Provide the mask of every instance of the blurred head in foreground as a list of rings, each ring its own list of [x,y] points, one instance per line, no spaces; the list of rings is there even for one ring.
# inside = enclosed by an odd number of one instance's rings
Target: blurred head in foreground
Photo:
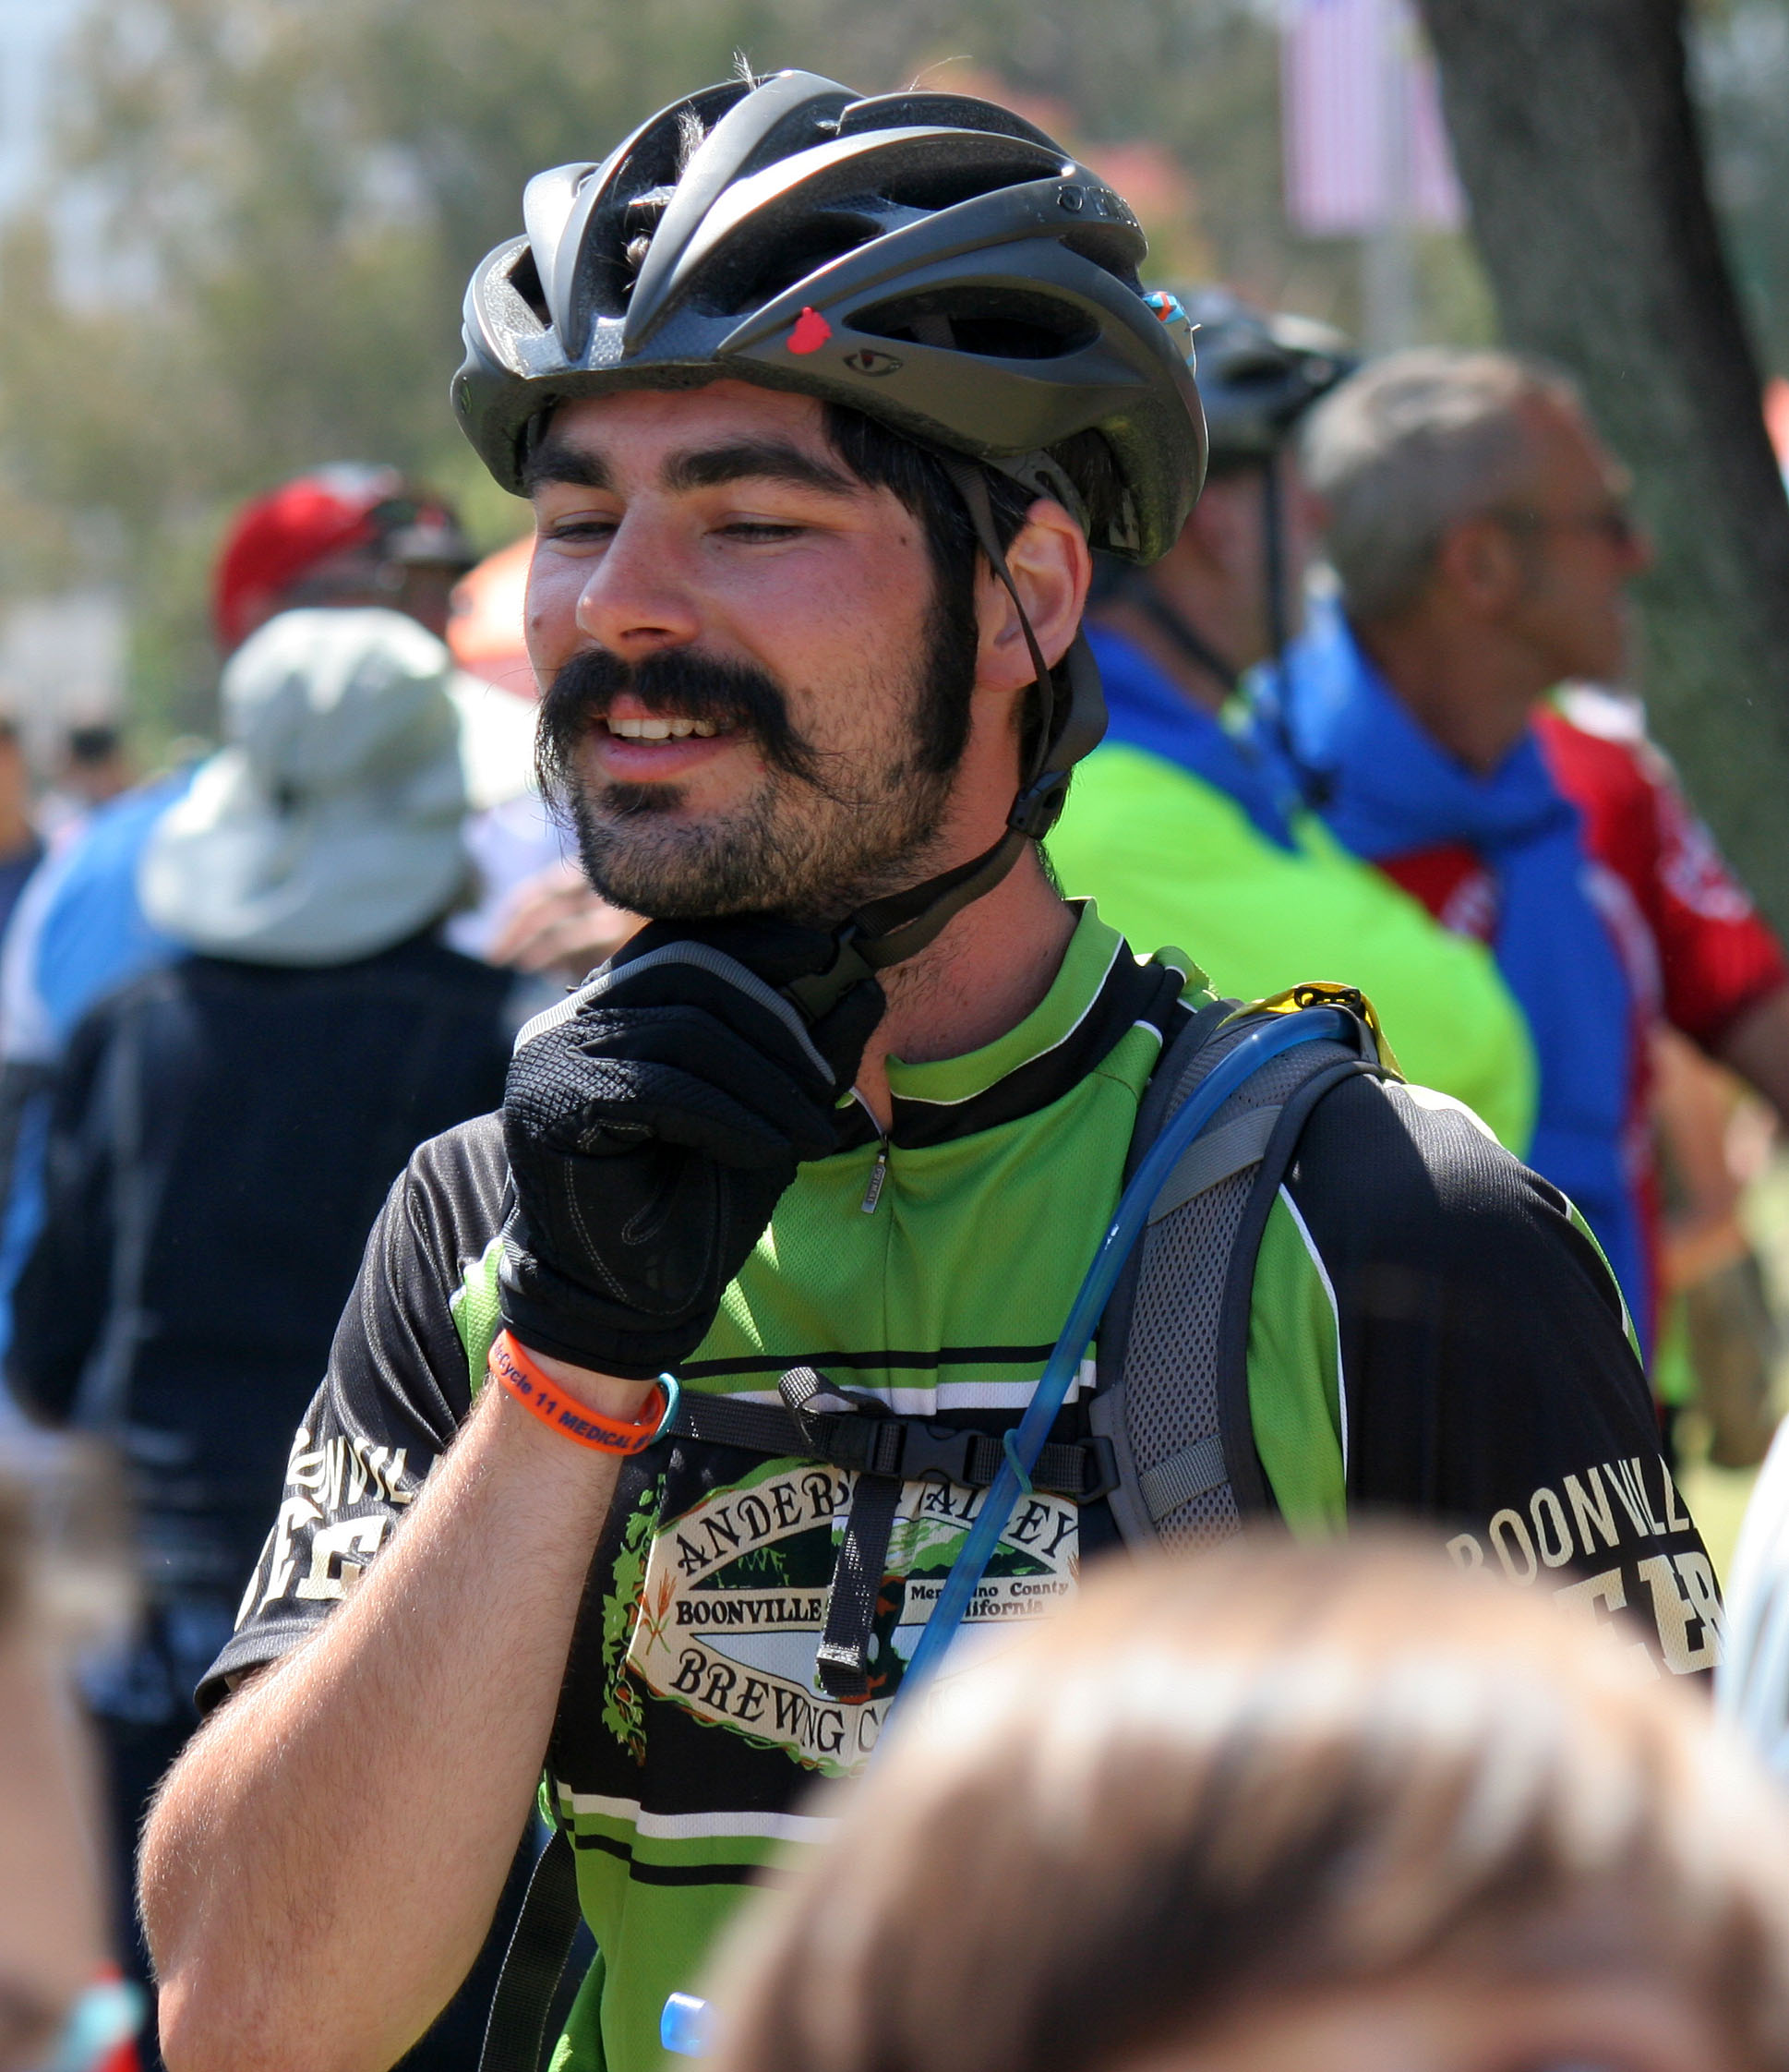
[[[716,2072],[1713,2072],[1789,2065],[1789,1821],[1736,1745],[1720,1739],[1699,1704],[1657,1683],[1622,1641],[1399,1547],[1301,1549],[1289,1545],[1113,1573],[996,1662],[951,1680],[843,1808],[837,1838],[794,1890],[767,1902],[730,1948],[714,1996],[724,2023]]]
[[[127,2031],[112,2002],[120,1989],[95,1985],[107,1956],[108,1908],[98,1831],[98,1798],[85,1731],[73,1700],[67,1670],[75,1646],[114,1634],[127,1609],[129,1594],[114,1489],[96,1459],[63,1442],[0,1443],[0,2072],[88,2063],[78,2045],[90,2040],[96,2048]]]

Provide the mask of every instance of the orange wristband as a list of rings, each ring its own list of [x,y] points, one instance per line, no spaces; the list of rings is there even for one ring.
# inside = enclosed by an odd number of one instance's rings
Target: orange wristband
[[[510,1396],[552,1430],[590,1449],[623,1457],[636,1454],[654,1442],[675,1413],[678,1391],[674,1378],[663,1374],[637,1419],[628,1424],[589,1409],[568,1397],[541,1369],[506,1329],[494,1340],[487,1358],[488,1372]]]

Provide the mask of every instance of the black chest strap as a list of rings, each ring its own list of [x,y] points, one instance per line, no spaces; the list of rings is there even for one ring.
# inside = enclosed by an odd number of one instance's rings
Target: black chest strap
[[[991,1486],[1005,1458],[1001,1436],[931,1419],[894,1414],[874,1398],[841,1390],[810,1367],[788,1370],[779,1380],[780,1406],[684,1391],[668,1435],[829,1464],[858,1477],[832,1579],[816,1666],[820,1682],[835,1702],[862,1705],[875,1696],[879,1680],[872,1656],[877,1606],[902,1487],[909,1481],[933,1479],[973,1491]],[[1047,1444],[1031,1473],[1032,1488],[1079,1505],[1094,1501],[1116,1487],[1117,1464],[1111,1440],[1102,1437]]]

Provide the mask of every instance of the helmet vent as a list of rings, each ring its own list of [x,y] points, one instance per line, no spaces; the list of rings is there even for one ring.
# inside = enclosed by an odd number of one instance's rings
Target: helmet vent
[[[745,310],[764,305],[815,271],[874,240],[888,226],[881,215],[846,209],[828,211],[792,226],[778,237],[746,247],[742,240],[732,253],[724,252],[704,272],[697,291],[701,304],[718,312]]]
[[[551,322],[550,311],[543,288],[532,247],[524,243],[508,274],[508,284],[545,330]]]
[[[645,259],[652,239],[676,191],[674,187],[659,186],[633,197],[626,204],[622,213],[622,235],[625,261],[630,276],[637,276]]]
[[[889,301],[851,315],[852,330],[906,343],[926,343],[921,319],[945,318],[951,326],[954,350],[977,356],[1019,360],[1050,360],[1081,352],[1096,342],[1099,333],[1092,320],[1074,321],[1075,313],[1059,301],[1003,289],[984,294],[958,288],[946,298],[935,295]]]

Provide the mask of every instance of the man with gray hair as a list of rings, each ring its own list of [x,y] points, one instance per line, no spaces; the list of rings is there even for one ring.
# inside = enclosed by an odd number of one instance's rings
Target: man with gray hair
[[[1627,476],[1601,444],[1572,383],[1545,364],[1505,353],[1418,350],[1387,356],[1342,385],[1312,414],[1304,450],[1310,482],[1326,508],[1326,544],[1340,593],[1290,655],[1265,703],[1263,731],[1284,739],[1333,831],[1454,928],[1489,943],[1531,1027],[1541,1077],[1531,1163],[1572,1198],[1601,1240],[1650,1346],[1656,1302],[1656,1190],[1647,1118],[1650,1030],[1665,1018],[1789,1112],[1789,965],[1625,701],[1582,688],[1622,683],[1631,662],[1627,584],[1646,565],[1647,546],[1627,513]]]

